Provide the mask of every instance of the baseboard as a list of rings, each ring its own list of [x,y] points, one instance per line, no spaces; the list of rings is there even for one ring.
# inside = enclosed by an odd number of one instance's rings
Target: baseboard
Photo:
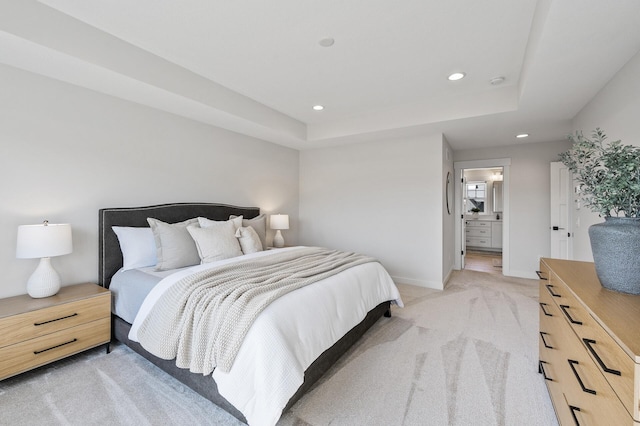
[[[454,270],[453,264],[443,281],[443,288],[445,288],[449,281]]]
[[[522,271],[512,270],[512,269],[508,271],[508,275],[505,272],[505,276],[517,277],[517,278],[538,279],[538,277],[535,272],[536,271]]]
[[[419,287],[421,287],[439,290],[443,290],[443,284],[441,283],[431,281],[408,278],[404,277],[392,276],[393,282],[398,283],[412,285]]]

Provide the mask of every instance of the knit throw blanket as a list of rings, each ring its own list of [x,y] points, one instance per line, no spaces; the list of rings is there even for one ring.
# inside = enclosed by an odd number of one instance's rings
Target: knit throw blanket
[[[289,292],[336,274],[349,268],[376,260],[367,256],[318,248],[303,248],[247,260],[195,273],[177,282],[162,295],[141,325],[138,334],[139,341],[146,350],[163,359],[176,359],[176,365],[181,368],[189,368],[193,373],[211,374],[216,367],[227,373],[231,368],[245,336],[256,318],[272,301]]]

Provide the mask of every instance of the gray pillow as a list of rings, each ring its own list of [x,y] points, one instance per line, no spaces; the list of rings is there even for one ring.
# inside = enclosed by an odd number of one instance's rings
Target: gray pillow
[[[263,250],[266,250],[267,246],[266,237],[267,232],[266,219],[266,214],[262,214],[252,219],[242,219],[242,226],[245,227],[251,226],[259,236],[262,246]],[[241,218],[243,217],[241,216],[230,215],[230,219]]]
[[[156,270],[161,271],[200,264],[200,259],[196,245],[193,239],[187,230],[187,226],[197,226],[198,222],[197,218],[190,219],[182,222],[172,224],[166,223],[154,218],[146,218],[149,224],[153,233],[156,245],[157,253],[157,259]]]
[[[242,251],[238,240],[235,235],[236,230],[232,221],[222,221],[210,225],[210,226],[202,228],[198,226],[188,226],[187,230],[195,242],[201,263],[208,263],[242,255]]]

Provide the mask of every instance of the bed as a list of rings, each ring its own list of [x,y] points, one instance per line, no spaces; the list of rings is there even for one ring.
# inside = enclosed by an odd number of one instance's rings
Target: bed
[[[234,206],[210,203],[176,203],[141,207],[105,208],[99,210],[99,284],[109,289],[113,278],[123,271],[123,258],[118,237],[114,231],[123,228],[149,228],[148,217],[171,224],[199,217],[215,221],[228,221],[230,217],[241,216],[246,221],[261,219],[259,208]],[[255,413],[245,416],[247,409],[244,404],[240,410],[226,398],[221,395],[223,392],[209,374],[205,375],[192,373],[188,369],[176,367],[176,360],[158,358],[144,349],[142,345],[130,337],[135,334],[136,325],[132,333],[132,325],[135,312],[129,312],[121,307],[126,305],[126,293],[122,291],[121,296],[114,294],[114,301],[120,300],[120,308],[114,310],[112,329],[114,338],[123,343],[148,360],[243,422],[251,424],[263,424],[261,416],[257,421]],[[388,291],[390,296],[363,311],[360,318],[341,337],[337,337],[329,344],[325,344],[327,349],[320,352],[303,369],[300,380],[300,384],[287,400],[283,408],[277,408],[278,416],[265,421],[264,424],[273,424],[281,414],[289,408],[382,316],[390,316],[390,305],[392,301],[402,303],[393,282],[384,286],[393,286]],[[176,276],[183,276],[187,273],[179,268],[177,273],[163,275],[152,272],[148,269],[134,272],[147,277],[152,283],[146,286],[152,288],[150,292],[155,291],[157,282],[177,281]],[[268,250],[261,253],[240,256],[237,261],[249,256],[268,257],[279,250]],[[381,266],[382,272],[378,271],[373,274],[386,275],[382,280],[391,280]],[[223,387],[228,379],[220,376],[226,373],[219,373],[218,377]],[[288,250],[295,251],[299,248],[283,249],[282,256]],[[241,352],[249,344],[245,342],[241,348]],[[142,310],[138,305],[131,310]],[[345,298],[338,297],[341,305]],[[315,289],[318,284],[307,286]],[[217,368],[212,376],[216,379]],[[301,289],[291,293],[302,293]],[[284,299],[293,297],[288,294]],[[361,281],[359,277],[352,281]],[[230,259],[231,264],[237,259]]]

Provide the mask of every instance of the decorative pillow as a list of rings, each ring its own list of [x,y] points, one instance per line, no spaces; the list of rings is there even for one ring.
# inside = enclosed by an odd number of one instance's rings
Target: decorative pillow
[[[243,253],[248,254],[258,252],[263,250],[263,247],[259,237],[255,230],[250,226],[246,227],[241,227],[236,230],[235,236],[238,240],[240,244]]]
[[[153,218],[147,218],[154,236],[157,252],[157,261],[156,270],[160,271],[179,268],[194,265],[200,264],[200,259],[196,245],[187,230],[187,226],[197,226],[198,222],[197,218],[190,219],[179,223],[169,224]]]
[[[201,263],[208,263],[242,255],[242,251],[237,238],[235,236],[236,230],[232,221],[214,221],[215,223],[203,228],[196,226],[188,226],[187,229],[196,244]]]
[[[241,226],[246,227],[251,226],[259,236],[262,246],[263,250],[267,248],[266,237],[267,232],[266,219],[267,218],[265,214],[263,214],[251,219],[242,219]],[[243,216],[237,216],[231,215],[230,218],[231,219],[243,218]]]
[[[217,221],[202,217],[198,217],[198,220],[200,227],[204,228],[216,225],[228,221]],[[237,229],[242,226],[242,216],[231,219],[233,218],[228,219],[233,223],[234,227],[234,230]]]
[[[127,270],[145,267],[153,266],[157,264],[156,246],[152,230],[148,227],[123,227],[113,226],[112,228],[118,239],[123,257],[123,270]]]

